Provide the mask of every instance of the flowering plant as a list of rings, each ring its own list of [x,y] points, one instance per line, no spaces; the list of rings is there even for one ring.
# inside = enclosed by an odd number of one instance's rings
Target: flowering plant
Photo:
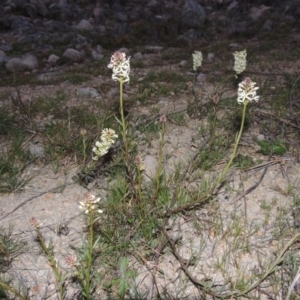
[[[259,96],[255,94],[258,89],[258,87],[255,87],[256,83],[252,81],[249,77],[248,77],[243,80],[243,81],[239,83],[238,88],[238,97],[237,101],[239,104],[243,104],[245,101],[250,102],[254,101],[258,102],[259,98]]]
[[[129,79],[130,67],[130,57],[126,58],[126,54],[118,51],[112,55],[110,63],[107,68],[111,68],[113,72],[112,77],[113,80],[118,81],[122,80],[122,82],[129,82],[130,78]]]
[[[102,130],[101,138],[101,142],[97,141],[96,140],[95,147],[91,150],[95,153],[95,157],[94,155],[93,160],[97,160],[101,157],[108,153],[109,150],[113,143],[114,144],[115,143],[115,139],[119,137],[118,136],[113,129],[106,128]]]
[[[234,63],[234,71],[235,71],[237,75],[242,73],[246,68],[246,58],[247,54],[246,49],[242,51],[236,51],[233,53],[235,62]]]
[[[202,57],[202,52],[200,51],[194,51],[193,55],[192,53],[193,59],[193,70],[196,71],[198,67],[200,67],[202,65],[203,55]]]
[[[79,208],[86,211],[84,212],[87,214],[88,214],[92,213],[96,211],[99,213],[103,213],[103,211],[101,210],[96,210],[95,208],[96,204],[100,201],[100,197],[98,198],[95,196],[91,194],[87,193],[84,198],[83,201],[79,202],[80,203]]]

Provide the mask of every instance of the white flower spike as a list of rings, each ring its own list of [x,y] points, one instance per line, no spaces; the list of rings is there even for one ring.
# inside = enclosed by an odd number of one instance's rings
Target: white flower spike
[[[95,155],[93,158],[93,160],[97,160],[101,157],[108,153],[108,152],[112,145],[113,144],[115,143],[115,139],[119,138],[118,137],[118,136],[113,129],[107,128],[106,128],[102,130],[101,139],[100,137],[101,141],[102,142],[96,141],[95,146],[92,150],[93,151]]]
[[[235,61],[234,66],[234,71],[235,71],[237,75],[242,73],[246,68],[246,63],[247,63],[246,59],[247,53],[246,49],[242,51],[236,51],[233,53]]]
[[[256,92],[258,89],[258,87],[255,87],[256,83],[251,80],[251,79],[247,77],[238,85],[238,96],[237,101],[239,104],[243,104],[246,102],[250,102],[254,101],[258,102],[259,101],[259,97],[256,93]]]
[[[203,55],[202,57],[202,52],[200,51],[194,51],[193,55],[192,53],[193,59],[193,70],[196,71],[198,67],[200,67],[202,65]]]
[[[130,78],[129,79],[130,67],[130,57],[126,58],[126,54],[118,51],[112,55],[110,63],[107,68],[111,68],[113,71],[112,78],[114,81],[118,81],[122,80],[124,82],[129,82]]]
[[[91,194],[87,193],[84,198],[83,201],[79,202],[79,208],[85,211],[86,214],[97,212],[99,213],[103,213],[103,211],[101,210],[96,210],[95,208],[96,204],[100,201],[100,197],[98,198],[95,196]]]

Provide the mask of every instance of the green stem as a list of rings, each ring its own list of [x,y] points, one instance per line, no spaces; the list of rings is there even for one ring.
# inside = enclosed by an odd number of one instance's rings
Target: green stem
[[[126,167],[128,176],[129,176],[130,182],[135,194],[135,198],[139,201],[140,197],[135,185],[135,182],[133,174],[131,170],[130,164],[129,147],[129,143],[127,137],[127,128],[124,114],[123,101],[123,80],[121,77],[119,81],[120,83],[120,110],[122,129],[122,136],[124,144],[125,160]]]
[[[218,84],[214,92],[214,96],[218,91],[218,90],[220,87],[221,86],[228,80],[232,77],[234,77],[237,75],[231,75],[225,78],[225,79],[218,83]]]
[[[92,210],[89,214],[89,235],[90,233],[89,240],[89,244],[87,256],[87,269],[85,273],[86,275],[84,288],[85,292],[86,299],[90,300],[91,298],[90,292],[91,278],[91,272],[93,256],[94,238],[94,230],[93,226],[94,220],[94,213]]]
[[[236,139],[234,149],[230,160],[222,172],[215,185],[217,187],[223,179],[224,177],[227,173],[236,155],[237,150],[241,136],[243,131],[245,120],[247,104],[248,104],[248,101],[245,101],[243,105],[243,109],[242,120],[240,130],[238,135]]]
[[[156,191],[154,199],[154,205],[155,205],[158,198],[159,192],[161,185],[161,178],[163,170],[163,153],[164,143],[165,129],[165,125],[162,121],[162,129],[160,143],[158,159],[158,164],[156,178]]]
[[[57,266],[57,264],[51,252],[45,243],[44,239],[39,229],[40,228],[35,228],[36,230],[37,236],[43,250],[47,257],[54,272],[56,278],[57,284],[59,291],[59,295],[61,300],[63,300],[64,296],[64,290],[62,280],[62,273]]]

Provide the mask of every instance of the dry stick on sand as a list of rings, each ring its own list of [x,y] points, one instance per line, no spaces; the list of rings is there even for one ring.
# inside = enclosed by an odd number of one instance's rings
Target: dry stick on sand
[[[31,197],[27,199],[21,203],[12,210],[4,215],[2,218],[2,220],[9,216],[10,215],[21,207],[23,206],[34,199],[38,198],[43,195],[49,193],[61,192],[66,186],[72,185],[75,183],[71,183],[67,184],[64,184],[51,189],[37,194],[37,195]]]
[[[283,261],[286,253],[289,249],[300,237],[300,233],[298,233],[291,238],[285,245],[284,247],[277,256],[275,260],[264,273],[260,275],[258,280],[254,282],[247,288],[243,291],[233,291],[223,295],[213,292],[211,288],[206,287],[206,285],[204,281],[199,280],[192,275],[188,269],[188,265],[184,263],[183,258],[179,254],[177,250],[174,242],[168,234],[163,226],[159,226],[159,229],[166,237],[172,250],[173,254],[179,262],[182,269],[194,285],[195,285],[202,289],[206,293],[210,295],[216,299],[239,299],[239,297],[247,297],[247,294],[254,290],[256,288],[269,276],[276,271],[277,266],[281,264]]]

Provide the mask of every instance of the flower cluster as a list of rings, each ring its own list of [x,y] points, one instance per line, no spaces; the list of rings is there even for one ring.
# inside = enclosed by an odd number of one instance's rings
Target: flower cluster
[[[193,55],[192,53],[193,59],[193,70],[196,71],[198,67],[200,67],[202,64],[203,57],[201,51],[194,51]]]
[[[30,225],[35,228],[38,229],[36,228],[40,228],[41,224],[42,225],[40,221],[35,217],[31,217],[29,220]]]
[[[73,267],[77,265],[78,264],[77,261],[77,257],[74,255],[67,255],[65,258],[66,263],[69,267]]]
[[[242,51],[236,51],[233,53],[235,62],[234,63],[234,71],[235,71],[237,75],[242,73],[246,68],[246,58],[247,54],[246,49]]]
[[[251,80],[251,79],[247,77],[238,85],[238,98],[237,100],[239,104],[243,104],[246,100],[246,102],[250,102],[254,101],[258,102],[259,98],[259,97],[256,93],[256,92],[258,89],[258,87],[255,87],[256,83]]]
[[[103,213],[103,211],[101,210],[97,210],[95,209],[96,205],[100,200],[100,196],[98,199],[97,197],[91,194],[87,193],[84,198],[83,201],[79,202],[80,203],[79,208],[85,211],[86,214],[95,213],[93,212]]]
[[[130,64],[130,57],[126,58],[126,54],[118,51],[112,55],[110,63],[107,68],[111,68],[113,72],[112,77],[113,80],[118,81],[122,80],[122,82],[129,82]]]
[[[96,140],[95,147],[91,150],[95,153],[95,157],[94,155],[93,160],[97,160],[104,155],[107,154],[110,148],[114,143],[116,138],[118,138],[118,137],[114,130],[112,129],[107,128],[102,130],[101,138],[101,142],[97,141]]]
[[[137,155],[134,162],[136,166],[139,170],[139,171],[143,171],[145,170],[145,166],[143,162],[142,157],[139,155]]]

